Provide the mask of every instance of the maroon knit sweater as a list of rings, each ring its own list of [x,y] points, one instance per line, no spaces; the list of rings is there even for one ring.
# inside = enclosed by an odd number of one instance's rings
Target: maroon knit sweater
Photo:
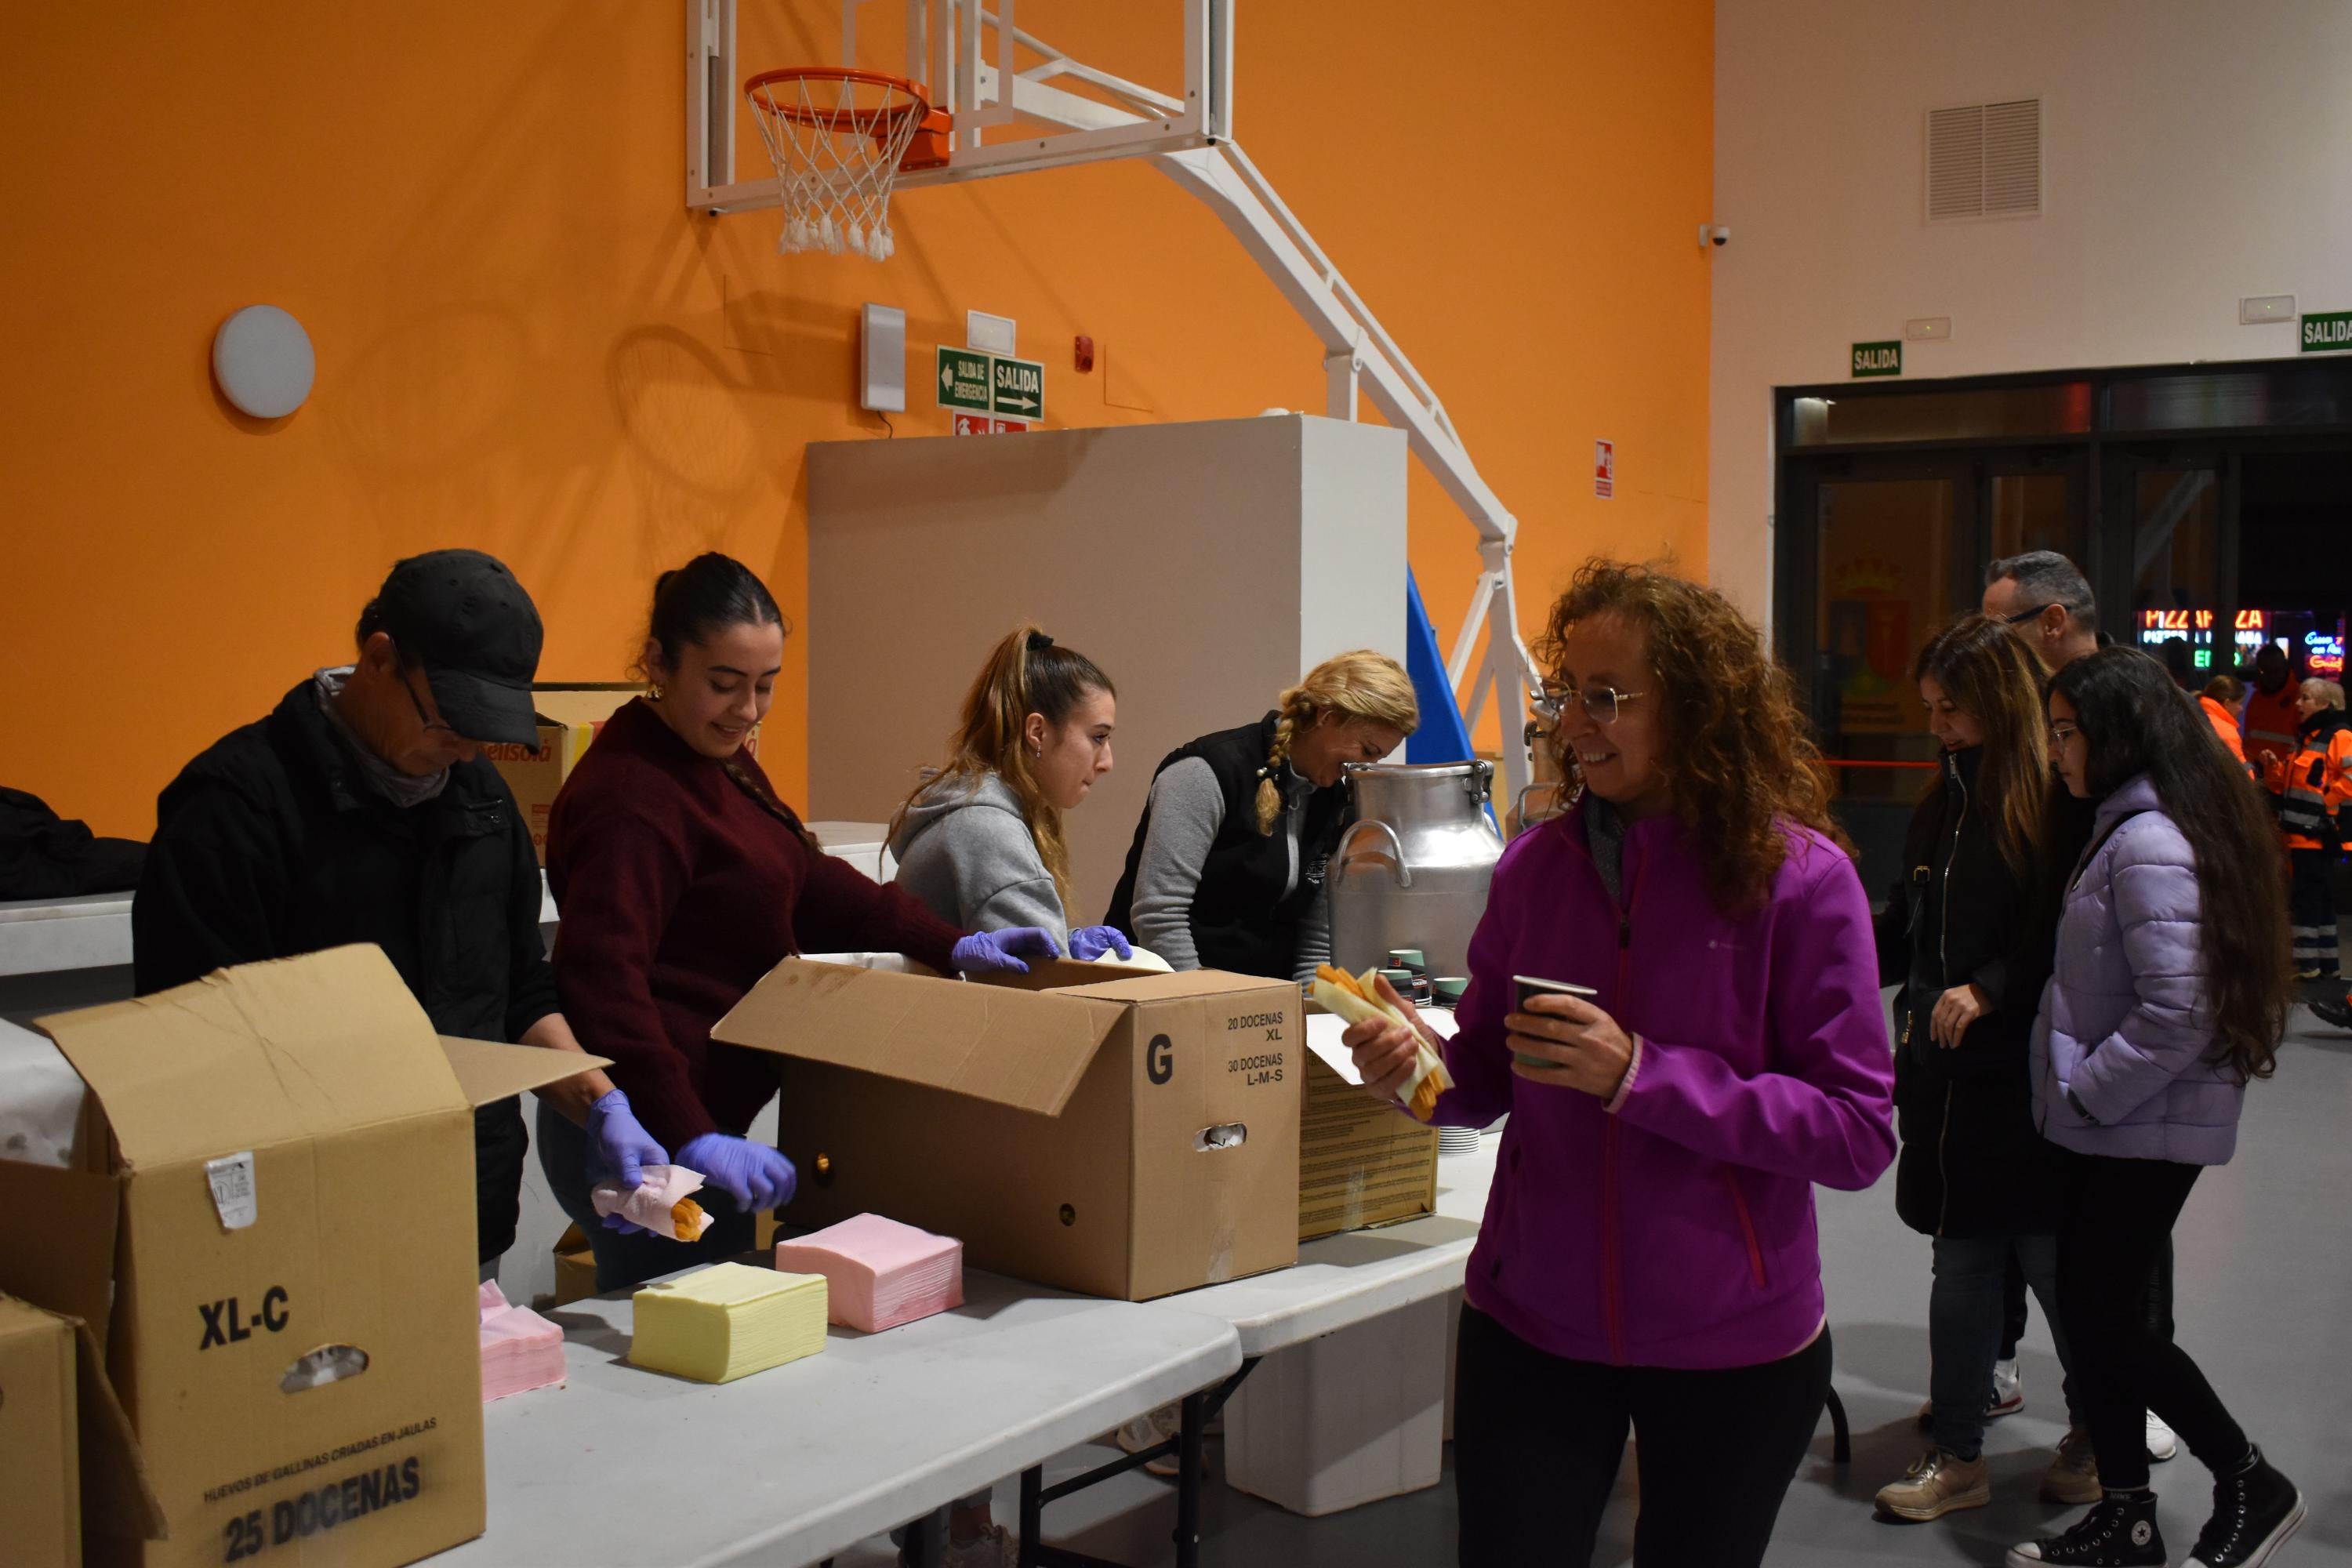
[[[875,884],[846,863],[814,849],[717,763],[691,750],[651,709],[633,698],[606,723],[560,793],[550,816],[546,867],[562,921],[553,961],[564,1015],[587,1051],[613,1058],[611,1075],[649,1131],[673,1152],[702,1132],[742,1133],[779,1085],[778,1058],[709,1041],[709,1030],[777,962],[798,952],[899,951],[944,973],[960,935],[898,888]],[[755,762],[740,752],[733,765],[772,801],[776,796]]]

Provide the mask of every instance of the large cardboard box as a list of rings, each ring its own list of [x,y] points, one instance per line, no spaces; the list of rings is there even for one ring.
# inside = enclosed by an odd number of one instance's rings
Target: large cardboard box
[[[171,992],[38,1020],[89,1085],[92,1127],[78,1142],[89,1169],[63,1172],[0,1162],[0,1213],[56,1201],[44,1258],[0,1246],[0,1286],[103,1327],[107,1377],[128,1414],[162,1516],[163,1538],[113,1552],[152,1568],[243,1562],[373,1568],[407,1563],[480,1533],[484,1516],[471,1108],[574,1074],[601,1058],[440,1037],[379,949],[352,947],[222,971]]]
[[[72,1321],[16,1300],[0,1298],[0,1538],[12,1560],[33,1563],[79,1564],[80,1550],[79,1433],[75,1336]]]
[[[8,1562],[75,1566],[83,1561],[85,1533],[100,1525],[111,1535],[135,1540],[161,1533],[161,1511],[146,1485],[128,1422],[106,1382],[97,1342],[82,1321],[12,1298],[0,1297],[0,1547]]]
[[[522,816],[530,826],[534,847],[544,865],[548,816],[558,792],[604,722],[631,696],[643,689],[632,684],[535,686],[533,700],[540,735],[536,747],[496,742],[480,748],[504,777]]]
[[[961,1239],[971,1265],[1078,1292],[1141,1300],[1296,1262],[1302,1004],[1295,984],[1211,972],[1104,980],[1088,965],[1055,965],[1039,973],[1034,992],[788,959],[713,1029],[713,1039],[786,1055],[779,1142],[803,1174],[786,1221],[816,1227],[869,1211]]]

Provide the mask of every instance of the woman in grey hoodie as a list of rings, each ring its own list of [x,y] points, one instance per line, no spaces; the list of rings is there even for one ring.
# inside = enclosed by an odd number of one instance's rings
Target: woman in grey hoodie
[[[1034,625],[1023,625],[997,644],[964,700],[950,762],[903,803],[890,828],[889,847],[898,864],[895,881],[936,914],[973,931],[1034,925],[1049,931],[1070,956],[1088,962],[1108,952],[1129,956],[1126,939],[1109,927],[1070,928],[1066,911],[1070,889],[1061,814],[1083,803],[1095,782],[1111,770],[1117,694],[1108,678],[1086,656],[1061,647]]]

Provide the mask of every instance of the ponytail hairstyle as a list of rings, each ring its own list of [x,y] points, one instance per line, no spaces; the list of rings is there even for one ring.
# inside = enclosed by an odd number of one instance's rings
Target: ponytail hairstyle
[[[1285,806],[1280,779],[1298,732],[1314,725],[1328,711],[1340,721],[1360,721],[1387,725],[1410,736],[1419,726],[1418,701],[1409,675],[1392,659],[1374,650],[1356,650],[1337,656],[1318,666],[1297,686],[1280,694],[1275,735],[1255,796],[1256,823],[1261,836],[1270,836]]]
[[[1034,623],[1023,623],[996,645],[963,700],[959,726],[950,738],[948,764],[916,786],[894,815],[887,837],[895,840],[908,808],[933,790],[971,787],[991,772],[1003,778],[1020,801],[1024,820],[1066,911],[1073,905],[1060,810],[1047,801],[1033,770],[1024,742],[1024,725],[1030,713],[1041,715],[1051,729],[1059,729],[1081,702],[1096,691],[1116,697],[1116,689],[1108,676],[1086,656],[1058,645]]]
[[[2072,704],[2086,749],[2085,784],[2091,799],[2103,800],[2137,776],[2147,774],[2166,813],[2191,847],[2199,892],[2199,939],[2204,971],[2201,982],[2216,1037],[2210,1059],[2232,1068],[2242,1080],[2271,1077],[2293,993],[2286,889],[2277,828],[2258,786],[2216,739],[2213,730],[2193,703],[2183,700],[2163,666],[2139,650],[2116,646],[2071,662],[2051,679],[2049,691]]]
[[[711,552],[698,555],[682,567],[662,572],[656,582],[646,640],[659,648],[661,663],[675,670],[687,647],[702,645],[717,635],[738,625],[781,626],[788,636],[791,628],[767,588],[750,569],[726,554]],[[631,672],[650,681],[655,672],[640,660]]]
[[[2005,866],[2022,883],[2032,883],[2040,858],[2051,781],[2046,718],[2041,694],[2045,674],[2038,655],[1998,620],[1972,614],[1958,619],[1931,638],[1915,661],[1914,681],[1933,679],[1955,707],[1977,721],[1984,734],[1979,784],[1993,830],[1993,841]]]

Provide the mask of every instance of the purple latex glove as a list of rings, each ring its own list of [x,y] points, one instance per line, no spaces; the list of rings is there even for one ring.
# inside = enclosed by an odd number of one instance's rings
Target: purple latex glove
[[[634,1115],[625,1093],[616,1089],[595,1100],[590,1108],[587,1121],[592,1181],[608,1171],[628,1189],[640,1184],[644,1164],[667,1164],[669,1156]],[[645,1229],[614,1214],[604,1217],[604,1227],[625,1234],[635,1234]]]
[[[594,1158],[625,1187],[633,1189],[641,1183],[643,1165],[669,1163],[669,1156],[634,1115],[630,1103],[624,1091],[614,1089],[595,1100],[589,1109],[586,1128]]]
[[[969,935],[956,943],[951,952],[951,965],[962,973],[1027,973],[1030,966],[1023,959],[1052,960],[1063,956],[1061,949],[1051,933],[1041,928],[1018,927]]]
[[[745,1213],[758,1213],[788,1204],[797,1187],[794,1165],[777,1150],[742,1137],[713,1132],[698,1136],[678,1151],[677,1163],[703,1174],[710,1185],[727,1193]]]
[[[1097,925],[1073,930],[1070,934],[1070,956],[1079,962],[1093,962],[1111,952],[1123,960],[1131,959],[1132,952],[1129,942],[1121,931],[1110,925]]]

